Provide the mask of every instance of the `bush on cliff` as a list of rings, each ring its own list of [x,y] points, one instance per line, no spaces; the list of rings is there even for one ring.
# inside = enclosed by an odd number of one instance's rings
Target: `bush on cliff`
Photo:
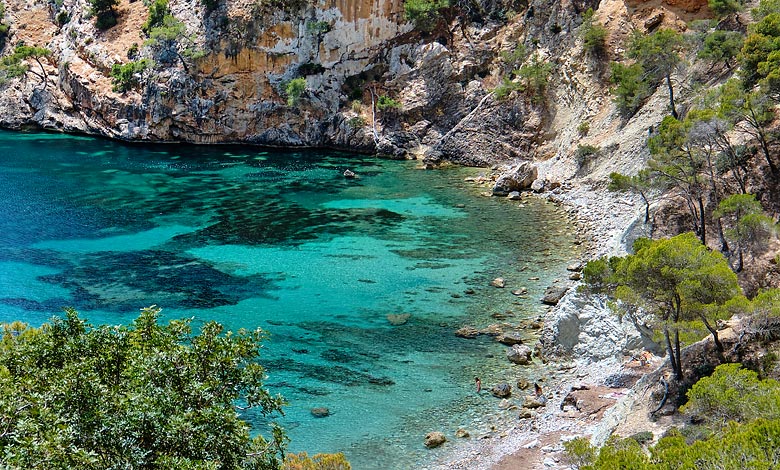
[[[303,78],[296,78],[291,80],[285,85],[284,89],[287,99],[287,105],[291,107],[297,106],[302,96],[306,89],[306,80]]]
[[[90,13],[96,17],[95,26],[99,29],[104,30],[113,27],[117,22],[116,13],[114,8],[119,5],[119,0],[90,0]]]
[[[160,308],[152,307],[141,310],[141,315],[128,326],[90,326],[72,310],[37,329],[17,322],[3,327],[0,343],[0,453],[4,464],[11,468],[68,468],[91,469],[120,468],[177,469],[276,469],[281,465],[286,439],[281,429],[272,424],[270,438],[252,437],[250,425],[239,417],[242,410],[253,409],[264,417],[279,412],[283,402],[263,388],[264,370],[257,362],[264,333],[260,330],[227,332],[216,322],[205,323],[195,335],[188,320],[174,320],[163,326],[159,322]]]
[[[442,19],[441,10],[448,8],[450,4],[449,0],[404,0],[405,19],[415,24],[416,29],[427,32],[432,31]]]
[[[153,66],[153,62],[148,59],[140,59],[142,60],[130,62],[126,64],[113,64],[111,72],[113,91],[123,93],[140,85],[144,72]]]

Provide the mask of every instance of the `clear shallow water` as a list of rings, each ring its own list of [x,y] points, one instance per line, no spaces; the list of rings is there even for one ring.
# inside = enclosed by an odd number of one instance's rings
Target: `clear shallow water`
[[[325,151],[283,152],[240,147],[132,146],[91,138],[44,134],[0,133],[0,321],[22,320],[38,326],[66,306],[75,306],[91,323],[125,323],[136,316],[140,307],[159,304],[167,317],[194,317],[198,322],[214,319],[233,329],[261,327],[271,333],[262,356],[269,372],[268,387],[290,400],[282,421],[292,438],[291,449],[310,453],[344,451],[356,469],[418,468],[448,448],[427,451],[421,441],[428,431],[441,430],[450,436],[461,426],[476,434],[489,425],[482,417],[496,410],[493,399],[473,393],[473,376],[480,375],[486,387],[497,381],[530,376],[529,369],[508,367],[503,347],[485,338],[464,341],[452,333],[465,323],[480,327],[499,322],[490,315],[509,312],[511,322],[540,313],[539,298],[551,280],[565,276],[565,264],[578,255],[567,220],[547,202],[531,201],[521,208],[514,202],[476,196],[477,189],[462,181],[479,170],[458,168],[429,172],[416,169],[414,162],[397,162]],[[407,325],[390,326],[387,314],[410,313]],[[313,418],[311,407],[327,406],[333,414],[326,418]],[[494,289],[487,284],[498,275],[507,279],[507,289]],[[511,296],[511,289],[527,286],[528,299]],[[349,167],[361,178],[347,181],[341,174]],[[264,423],[248,414],[261,430]]]

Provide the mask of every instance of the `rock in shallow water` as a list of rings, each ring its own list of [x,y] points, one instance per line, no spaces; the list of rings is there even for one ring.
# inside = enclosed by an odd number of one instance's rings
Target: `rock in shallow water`
[[[492,191],[494,196],[505,196],[514,191],[521,191],[529,188],[538,175],[538,170],[536,166],[526,161],[519,164],[500,176],[497,180]]]
[[[470,339],[474,339],[479,335],[479,331],[475,328],[471,326],[465,326],[455,331],[455,335],[459,337]]]
[[[443,433],[439,432],[429,432],[425,437],[424,445],[428,448],[434,448],[439,446],[446,442],[446,438]]]
[[[512,362],[516,364],[522,365],[526,365],[530,363],[531,359],[532,352],[531,348],[525,345],[519,344],[514,344],[511,348],[507,350],[507,358]]]
[[[316,407],[311,409],[311,413],[314,417],[319,418],[323,418],[329,416],[330,412],[328,408],[326,407]]]
[[[495,279],[490,283],[492,287],[503,288],[506,286],[506,280],[500,277]]]
[[[494,386],[491,390],[492,395],[499,398],[506,398],[511,396],[511,386],[506,383],[501,383]]]
[[[394,326],[400,326],[406,324],[409,318],[410,318],[410,314],[407,313],[403,314],[388,314],[386,317],[389,323]]]

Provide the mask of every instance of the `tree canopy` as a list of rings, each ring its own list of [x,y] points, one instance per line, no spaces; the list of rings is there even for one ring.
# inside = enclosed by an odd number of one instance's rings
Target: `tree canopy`
[[[730,300],[742,294],[736,276],[720,253],[708,250],[693,233],[685,233],[672,238],[657,240],[640,239],[634,244],[635,254],[619,258],[603,259],[588,263],[584,271],[585,281],[594,291],[605,293],[618,301],[617,306],[621,312],[635,315],[641,311],[647,314],[654,330],[662,335],[676,379],[683,379],[680,332],[685,329],[695,329],[697,324],[703,325],[712,336],[718,348],[723,351],[714,322],[723,314],[722,307]]]
[[[239,411],[252,408],[265,417],[281,411],[282,398],[272,396],[263,388],[264,368],[257,363],[263,331],[228,332],[214,321],[206,324],[195,334],[189,320],[174,320],[163,326],[159,322],[160,308],[151,307],[142,310],[140,316],[128,326],[91,326],[70,308],[63,317],[37,328],[18,323],[4,325],[0,349],[0,453],[9,468],[69,468],[92,469],[121,468],[154,469],[273,469],[281,466],[286,440],[281,428],[271,425],[271,438],[251,437],[250,425],[241,419]]]

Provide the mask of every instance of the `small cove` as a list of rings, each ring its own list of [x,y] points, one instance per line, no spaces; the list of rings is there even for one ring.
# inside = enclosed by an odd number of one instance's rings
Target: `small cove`
[[[166,318],[194,317],[195,324],[214,319],[232,329],[261,327],[270,334],[262,355],[269,376],[265,384],[290,402],[281,421],[292,440],[291,451],[345,452],[356,469],[418,468],[447,448],[426,451],[421,437],[437,429],[452,439],[457,427],[469,429],[474,436],[491,426],[484,416],[496,412],[498,401],[486,395],[475,396],[473,378],[478,374],[485,385],[531,374],[528,369],[509,367],[502,346],[483,336],[473,341],[455,337],[453,331],[467,323],[478,327],[536,317],[543,311],[538,300],[551,281],[565,276],[565,265],[580,254],[569,221],[555,206],[540,200],[517,202],[482,197],[464,178],[478,174],[479,169],[449,168],[432,172],[417,169],[417,162],[398,162],[328,151],[274,151],[249,147],[136,146],[85,137],[0,131],[0,321],[23,320],[36,326],[71,305],[93,324],[129,322],[144,305],[161,305]],[[387,314],[410,314],[408,323],[400,326],[389,325]],[[309,411],[314,407],[329,407],[330,417],[314,418]],[[507,289],[489,287],[490,279],[505,277]],[[527,298],[512,296],[512,289],[528,287]],[[341,176],[348,167],[360,176],[353,180]],[[246,417],[262,430],[263,423],[250,413]]]

